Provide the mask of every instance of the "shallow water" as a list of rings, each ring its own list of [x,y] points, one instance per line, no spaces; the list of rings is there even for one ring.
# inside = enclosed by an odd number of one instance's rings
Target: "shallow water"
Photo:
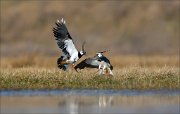
[[[180,99],[179,100],[180,90],[144,90],[146,91],[140,90],[100,90],[80,89],[74,90],[66,89],[64,90],[9,90],[5,90],[1,91],[1,113],[14,113],[18,114],[23,113],[59,113],[57,114],[64,113],[74,114],[83,113],[98,113],[102,114],[107,113],[111,114],[114,113],[179,113],[180,111],[179,107]]]

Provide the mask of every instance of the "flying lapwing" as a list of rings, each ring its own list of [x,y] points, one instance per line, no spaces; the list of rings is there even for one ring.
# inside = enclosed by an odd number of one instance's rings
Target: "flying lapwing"
[[[106,57],[102,54],[108,51],[103,51],[101,52],[96,53],[96,54],[95,56],[90,58],[86,58],[86,59],[82,61],[74,67],[77,72],[78,72],[78,69],[91,68],[95,68],[99,69],[99,75],[101,75],[108,74],[113,76],[113,71],[112,73],[113,67],[110,62],[108,58],[107,60],[107,57]]]
[[[63,21],[63,17],[60,22],[58,19],[56,23],[56,27],[53,27],[53,31],[55,39],[57,42],[58,47],[62,50],[63,54],[59,59],[58,57],[57,63],[59,68],[65,70],[67,70],[68,65],[70,64],[74,65],[82,56],[86,54],[85,50],[84,49],[84,45],[85,43],[82,44],[82,50],[80,51],[77,50],[75,46],[72,38],[65,24],[66,23],[64,19]]]

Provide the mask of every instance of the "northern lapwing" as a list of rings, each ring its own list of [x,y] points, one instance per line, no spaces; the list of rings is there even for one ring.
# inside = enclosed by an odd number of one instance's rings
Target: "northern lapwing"
[[[110,62],[108,58],[103,55],[104,52],[108,52],[107,51],[104,51],[100,52],[96,53],[96,54],[95,56],[90,58],[86,58],[86,59],[82,61],[74,67],[77,72],[78,72],[78,69],[91,68],[95,68],[99,69],[99,75],[101,75],[108,74],[113,76],[113,71],[112,73],[113,67]]]
[[[77,50],[75,46],[72,38],[65,24],[66,23],[64,19],[63,21],[63,17],[60,22],[58,19],[56,23],[56,27],[53,27],[53,31],[55,39],[57,42],[58,47],[62,50],[63,54],[59,59],[58,57],[57,63],[59,68],[65,70],[67,70],[67,68],[69,64],[73,64],[74,65],[82,56],[86,54],[85,50],[84,49],[84,45],[85,43],[82,44],[82,50],[80,51]]]

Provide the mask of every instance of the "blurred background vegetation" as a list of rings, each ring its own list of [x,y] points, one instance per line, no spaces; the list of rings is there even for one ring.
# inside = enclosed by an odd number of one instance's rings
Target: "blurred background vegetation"
[[[74,42],[79,50],[83,41],[86,41],[86,48],[87,52],[92,53],[103,50],[110,49],[112,55],[178,55],[179,48],[180,14],[180,4],[179,0],[167,0],[131,1],[102,1],[104,0],[96,1],[17,1],[19,0],[10,1],[0,0],[1,15],[0,19],[1,23],[0,43],[1,47],[1,57],[25,55],[35,55],[58,56],[60,55],[60,51],[53,37],[52,29],[57,19],[61,19],[62,17],[66,20],[67,26],[71,35],[74,39]]]

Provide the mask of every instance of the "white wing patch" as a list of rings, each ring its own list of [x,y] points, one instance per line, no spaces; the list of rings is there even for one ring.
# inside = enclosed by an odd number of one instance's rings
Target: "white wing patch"
[[[77,56],[78,58],[78,52],[74,45],[73,41],[70,39],[68,39],[64,41],[65,46],[66,50],[68,53],[70,57],[70,59],[68,60],[73,61],[77,61],[78,60]]]

